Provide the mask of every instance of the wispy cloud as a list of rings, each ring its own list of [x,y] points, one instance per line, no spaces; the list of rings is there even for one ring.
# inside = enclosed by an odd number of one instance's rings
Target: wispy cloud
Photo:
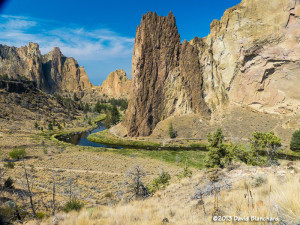
[[[129,37],[125,37],[109,29],[91,29],[72,24],[65,24],[61,25],[59,22],[21,16],[7,15],[0,15],[0,43],[17,47],[26,45],[30,42],[35,42],[39,44],[41,52],[44,54],[50,51],[54,47],[60,47],[64,55],[73,57],[79,60],[86,60],[101,61],[101,60],[126,58],[131,57],[133,46],[134,38]]]

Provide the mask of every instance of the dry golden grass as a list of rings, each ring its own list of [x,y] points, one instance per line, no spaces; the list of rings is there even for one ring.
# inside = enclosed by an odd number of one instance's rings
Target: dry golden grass
[[[191,199],[195,192],[194,186],[204,187],[208,183],[205,172],[200,172],[190,179],[187,178],[169,185],[167,189],[157,193],[152,197],[143,201],[133,201],[126,204],[122,202],[115,206],[104,206],[95,208],[85,209],[78,213],[74,212],[70,214],[60,214],[55,217],[59,224],[68,225],[84,224],[145,225],[149,225],[164,224],[162,220],[168,220],[170,224],[219,224],[212,221],[212,217],[216,204],[215,195],[204,196],[205,215],[202,206],[197,206],[198,200]],[[299,174],[286,168],[280,167],[269,168],[244,167],[229,172],[223,171],[228,182],[232,182],[232,188],[229,190],[223,189],[217,196],[220,215],[225,216],[233,216],[246,217],[250,216],[278,218],[288,224],[297,224],[300,220],[300,189]],[[51,224],[53,217],[40,222],[42,224]],[[263,224],[265,223],[255,222],[253,224]],[[221,223],[224,224],[231,224],[234,222]],[[247,222],[238,224],[249,224]],[[262,176],[264,179],[257,178]]]

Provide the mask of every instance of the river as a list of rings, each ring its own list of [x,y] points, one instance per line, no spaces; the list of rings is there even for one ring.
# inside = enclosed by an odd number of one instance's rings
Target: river
[[[93,142],[88,140],[87,138],[90,134],[95,133],[106,130],[106,128],[101,121],[98,124],[98,127],[90,131],[83,132],[70,134],[71,135],[63,135],[58,137],[57,136],[58,140],[73,144],[75,145],[82,146],[98,147],[109,148],[121,149],[124,147],[120,146],[112,146],[104,144]]]

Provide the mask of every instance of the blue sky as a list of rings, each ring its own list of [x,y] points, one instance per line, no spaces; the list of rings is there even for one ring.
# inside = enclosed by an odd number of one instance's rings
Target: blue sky
[[[130,78],[131,68],[131,60],[136,27],[140,22],[142,15],[150,11],[157,12],[158,15],[167,15],[171,10],[175,16],[178,28],[182,41],[185,39],[190,40],[196,36],[201,37],[207,36],[209,32],[209,26],[213,19],[220,19],[226,9],[239,3],[242,0],[185,0],[187,1],[169,0],[163,1],[153,0],[135,1],[137,0],[115,1],[91,0],[79,1],[81,0],[7,0],[0,11],[0,43],[20,47],[18,46],[28,45],[30,41],[39,43],[42,54],[49,52],[54,47],[60,47],[63,54],[69,57],[74,57],[79,63],[85,67],[86,71],[89,76],[92,83],[96,85],[102,84],[109,73],[117,69],[124,69]]]

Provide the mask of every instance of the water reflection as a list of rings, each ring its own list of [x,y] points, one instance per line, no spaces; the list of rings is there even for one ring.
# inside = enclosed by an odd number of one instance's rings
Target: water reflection
[[[59,138],[59,140],[76,145],[83,146],[99,147],[110,148],[120,149],[124,148],[121,146],[111,146],[99,143],[89,141],[87,138],[89,134],[90,134],[106,130],[105,126],[100,122],[97,128],[93,130],[88,132],[84,132],[70,135],[67,137],[63,137]]]

